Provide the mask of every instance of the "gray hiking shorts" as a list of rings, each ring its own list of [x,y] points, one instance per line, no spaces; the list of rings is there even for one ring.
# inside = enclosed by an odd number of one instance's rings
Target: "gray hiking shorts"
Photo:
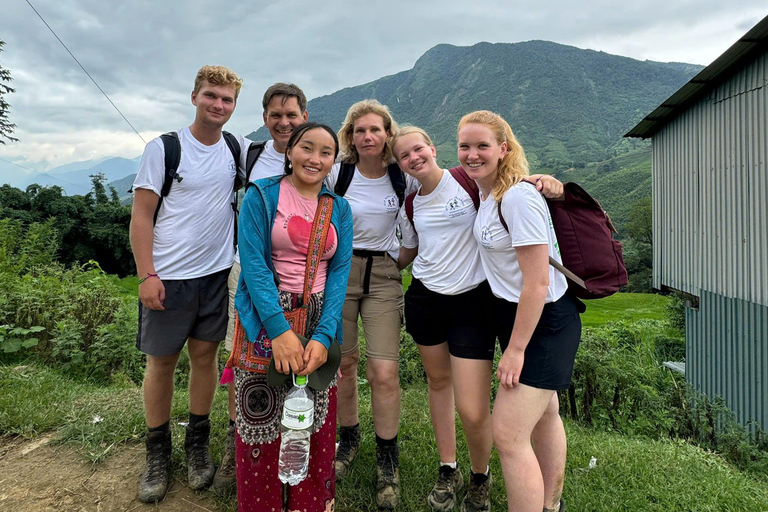
[[[198,278],[182,280],[164,280],[165,293],[164,310],[160,311],[147,308],[139,301],[139,322],[136,345],[141,352],[153,356],[165,356],[180,353],[188,338],[217,343],[223,340],[226,334],[228,297],[227,280],[230,269],[226,269],[210,275]]]

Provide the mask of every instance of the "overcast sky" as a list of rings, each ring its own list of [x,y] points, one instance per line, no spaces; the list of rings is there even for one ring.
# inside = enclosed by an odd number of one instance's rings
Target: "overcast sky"
[[[147,141],[160,133],[191,124],[194,114],[189,97],[196,72],[202,64],[224,64],[245,79],[237,108],[226,129],[246,134],[262,125],[260,101],[264,90],[275,81],[292,81],[301,86],[310,99],[411,68],[424,51],[440,43],[468,46],[482,41],[511,43],[539,39],[646,60],[709,64],[768,13],[765,0],[652,0],[633,2],[595,0],[584,2],[565,1],[427,0],[365,2],[360,0],[217,2],[206,0],[117,1],[91,0],[29,0]],[[71,162],[114,156],[134,158],[143,152],[144,143],[111,106],[24,0],[0,0],[0,38],[6,42],[0,64],[12,72],[16,93],[5,98],[11,105],[10,117],[22,142],[0,145],[0,157],[41,172]],[[0,172],[29,172],[0,161]]]

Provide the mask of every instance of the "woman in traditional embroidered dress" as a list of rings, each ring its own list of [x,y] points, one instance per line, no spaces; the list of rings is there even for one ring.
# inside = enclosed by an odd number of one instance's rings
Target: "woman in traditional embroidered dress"
[[[239,243],[242,268],[236,299],[239,326],[231,359],[236,387],[237,467],[238,508],[241,512],[283,510],[284,490],[278,476],[281,413],[287,386],[275,387],[268,385],[266,374],[271,359],[278,373],[308,375],[325,363],[330,345],[342,341],[341,311],[344,300],[352,249],[352,215],[347,201],[328,190],[323,183],[338,153],[338,141],[329,126],[307,123],[295,129],[286,149],[285,175],[259,180],[248,186],[240,213]],[[333,509],[335,486],[334,466],[336,418],[336,384],[335,377],[326,390],[315,390],[315,408],[307,478],[296,486],[287,489],[287,510],[325,511]],[[306,338],[310,340],[305,347],[290,327],[283,313],[302,306],[309,246],[318,232],[313,224],[317,219],[317,224],[331,222],[322,249],[318,265],[310,271],[314,276],[308,303]],[[333,212],[328,215],[329,203]]]

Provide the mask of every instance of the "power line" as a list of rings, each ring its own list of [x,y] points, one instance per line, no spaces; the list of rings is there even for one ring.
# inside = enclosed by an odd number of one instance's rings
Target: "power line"
[[[104,96],[114,108],[145,144],[146,142],[137,130],[120,110],[112,101],[106,93],[84,67],[64,43],[36,9],[29,0],[25,0],[28,4],[65,49]]]
[[[42,172],[13,162],[2,158],[0,158],[0,161],[2,161],[16,166],[48,177],[62,182],[85,190],[91,190],[81,185],[64,180],[48,173]]]

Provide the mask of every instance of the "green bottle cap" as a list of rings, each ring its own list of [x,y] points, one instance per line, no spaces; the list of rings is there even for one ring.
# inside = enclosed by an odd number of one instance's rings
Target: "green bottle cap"
[[[298,387],[302,387],[306,386],[307,382],[307,376],[303,375],[299,375],[293,374],[293,381],[294,385]]]

